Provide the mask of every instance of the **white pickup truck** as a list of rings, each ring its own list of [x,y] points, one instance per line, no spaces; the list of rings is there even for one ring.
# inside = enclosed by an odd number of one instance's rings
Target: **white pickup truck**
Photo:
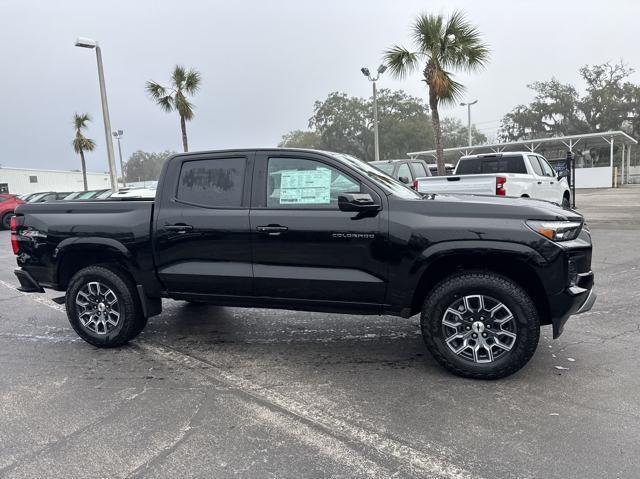
[[[417,191],[421,193],[456,193],[534,198],[554,202],[568,208],[571,203],[571,193],[569,185],[566,179],[566,172],[557,173],[544,157],[538,154],[527,152],[508,152],[465,156],[460,159],[452,176],[417,178]]]

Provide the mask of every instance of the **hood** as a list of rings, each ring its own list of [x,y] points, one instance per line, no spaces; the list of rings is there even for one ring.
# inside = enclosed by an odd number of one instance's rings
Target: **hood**
[[[428,194],[420,201],[411,201],[416,209],[432,215],[438,215],[445,216],[450,215],[472,217],[503,218],[538,220],[564,220],[583,221],[582,215],[574,210],[564,209],[557,204],[546,201],[528,198],[456,194]]]

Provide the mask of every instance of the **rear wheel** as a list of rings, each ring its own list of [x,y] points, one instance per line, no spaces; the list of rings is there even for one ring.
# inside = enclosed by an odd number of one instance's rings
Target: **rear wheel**
[[[530,297],[519,285],[507,278],[491,272],[459,273],[446,279],[433,289],[425,301],[421,318],[422,333],[427,347],[437,361],[453,373],[465,377],[483,379],[496,379],[510,375],[522,368],[531,358],[537,347],[539,336],[539,320],[537,311]]]
[[[9,212],[2,216],[1,223],[1,225],[3,229],[8,229],[10,228],[11,218],[15,214],[13,212]]]
[[[94,346],[108,348],[121,346],[138,335],[145,327],[146,321],[136,294],[135,285],[125,274],[118,270],[101,266],[91,266],[78,271],[71,280],[66,295],[66,307],[68,318],[72,327],[82,339]]]
[[[562,203],[562,207],[566,209],[570,209],[571,208],[571,204],[569,195],[564,195],[563,198]]]

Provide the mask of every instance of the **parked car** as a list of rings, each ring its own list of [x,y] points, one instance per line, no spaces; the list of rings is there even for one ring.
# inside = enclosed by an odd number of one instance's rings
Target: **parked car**
[[[417,185],[417,178],[424,177],[428,177],[432,176],[428,165],[424,160],[412,159],[396,159],[394,160],[387,160],[370,162],[371,165],[403,183],[411,188],[416,189]]]
[[[24,204],[24,201],[15,195],[10,194],[6,193],[2,193],[0,196],[0,226],[5,229],[9,229],[10,225],[10,220],[14,213],[15,208],[20,204]]]
[[[525,197],[550,201],[569,209],[571,202],[571,192],[566,178],[567,172],[556,173],[543,156],[529,152],[512,152],[475,155],[462,157],[459,161],[453,175],[442,178],[426,178],[418,180],[418,192],[423,193],[463,193],[487,195]]]
[[[135,187],[130,188],[121,188],[118,192],[110,194],[109,198],[115,199],[120,198],[154,198],[156,194],[156,188]]]
[[[95,198],[96,199],[105,199],[110,197],[113,193],[113,191],[109,189],[110,190],[106,190],[102,193],[98,194]]]
[[[41,192],[30,196],[26,201],[29,203],[40,203],[53,201],[62,200],[71,193],[69,192]]]
[[[20,198],[21,199],[26,202],[30,202],[32,199],[36,197],[44,194],[48,192],[35,192],[37,193],[32,193],[21,195]]]
[[[83,191],[79,191],[75,192],[72,192],[62,199],[65,201],[67,201],[72,200],[77,198],[84,193],[86,193]]]
[[[580,214],[543,201],[463,195],[421,195],[367,163],[348,155],[300,149],[270,149],[185,153],[172,156],[164,164],[155,200],[134,199],[19,205],[12,220],[11,241],[19,268],[15,272],[23,292],[42,292],[44,287],[67,292],[63,300],[71,326],[85,341],[99,347],[118,347],[140,334],[149,318],[162,312],[161,298],[247,307],[263,307],[359,314],[390,314],[407,318],[420,313],[423,338],[436,360],[455,374],[475,378],[500,378],[525,366],[537,348],[540,325],[550,324],[557,339],[570,315],[590,310],[595,300],[591,262],[591,237]]]
[[[91,190],[71,193],[62,199],[69,201],[70,200],[81,200],[96,199],[100,195],[111,190],[100,189],[102,190]]]

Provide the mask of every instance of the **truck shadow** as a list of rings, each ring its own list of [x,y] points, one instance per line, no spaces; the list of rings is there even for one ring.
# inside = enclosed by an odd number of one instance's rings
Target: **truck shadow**
[[[330,366],[375,364],[379,368],[406,369],[412,367],[438,368],[426,349],[420,334],[418,316],[408,319],[386,316],[371,316],[347,315],[281,310],[231,308],[200,304],[188,304],[168,302],[162,315],[151,319],[143,335],[144,340],[160,343],[178,349],[187,354],[191,353],[207,357],[214,354],[217,362],[255,360],[259,354],[263,362],[306,364],[323,369]]]

